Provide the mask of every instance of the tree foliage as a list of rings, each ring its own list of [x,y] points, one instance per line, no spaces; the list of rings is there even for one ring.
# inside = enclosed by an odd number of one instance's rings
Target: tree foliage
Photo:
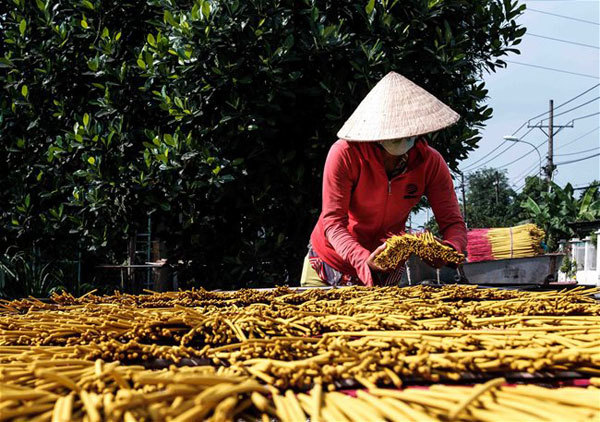
[[[124,258],[126,237],[143,228],[150,213],[160,237],[168,242],[170,260],[179,267],[181,279],[193,279],[205,285],[238,286],[285,281],[298,275],[309,234],[320,208],[320,180],[325,154],[341,124],[366,93],[387,72],[394,69],[431,91],[462,115],[461,122],[429,139],[453,167],[478,145],[478,130],[493,112],[485,103],[487,91],[480,75],[506,65],[500,58],[513,51],[526,30],[514,21],[525,8],[515,2],[479,0],[346,1],[288,0],[213,1],[203,0],[9,0],[0,5],[0,128],[5,166],[2,176],[0,221],[2,246],[15,245],[22,249],[41,247],[46,254],[63,256],[80,251],[86,259],[100,255],[103,260]]]
[[[467,176],[467,203],[468,223],[470,228],[505,227],[512,226],[518,221],[515,211],[515,204],[517,204],[517,196],[513,189],[511,188],[505,171],[493,168],[483,168]]]
[[[578,199],[575,195],[575,191],[571,184],[567,184],[563,189],[551,181],[549,191],[542,192],[538,200],[528,196],[521,202],[521,206],[529,219],[543,229],[546,233],[546,242],[551,250],[556,250],[560,240],[567,240],[577,235],[566,223],[600,220],[600,200],[598,196],[599,186],[592,184]]]

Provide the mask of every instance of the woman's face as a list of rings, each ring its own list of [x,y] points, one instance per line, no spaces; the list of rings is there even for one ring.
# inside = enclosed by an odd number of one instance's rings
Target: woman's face
[[[386,151],[390,154],[396,156],[402,155],[409,151],[414,144],[417,137],[413,136],[414,137],[402,138],[391,140],[381,141],[379,142]]]

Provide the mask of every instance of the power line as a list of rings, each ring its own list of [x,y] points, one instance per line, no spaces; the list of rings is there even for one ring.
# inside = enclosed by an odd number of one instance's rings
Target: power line
[[[498,166],[498,168],[505,168],[517,162],[526,157],[530,154],[534,152],[534,150],[531,150],[529,151],[518,158],[504,165]],[[541,146],[548,142],[547,140],[542,142],[538,145],[537,144],[536,148],[542,147]]]
[[[583,150],[571,153],[561,154],[554,154],[554,156],[566,156],[575,155],[588,152],[595,151],[600,149],[600,147],[595,147],[597,148],[586,149],[588,150]]]
[[[553,68],[532,64],[519,62],[515,62],[510,60],[504,60],[504,61],[509,63],[532,67],[534,68],[538,68],[546,70],[554,71],[556,72],[569,74],[596,79],[600,79],[600,77],[595,75],[584,74],[575,72],[568,71],[560,69]]]
[[[474,167],[473,166],[475,163],[468,167],[470,172],[474,171],[476,169],[480,168],[484,166],[488,163],[494,160],[506,152],[517,144],[517,142],[511,142],[509,146],[491,158],[484,162]],[[530,128],[520,139],[522,139],[526,137],[533,129],[534,128]],[[508,141],[505,140],[502,144],[502,145]]]
[[[599,112],[593,113],[583,116],[572,119],[569,123],[572,123],[576,121],[576,120],[580,120],[591,117],[595,116],[600,114],[600,110]]]
[[[599,126],[590,131],[576,138],[569,142],[558,147],[557,150],[567,146],[575,142],[592,133],[600,129],[600,126]]]
[[[599,83],[570,99],[554,107],[554,111],[561,107],[567,104],[568,104],[584,95],[591,91],[600,86],[600,83]],[[526,125],[532,120],[545,115],[549,113],[549,111],[545,111],[545,112],[539,114],[533,117],[529,118],[527,122],[525,122],[512,134],[513,136],[522,128]]]
[[[600,96],[593,99],[579,105],[567,110],[557,114],[554,114],[554,117],[560,116],[568,113],[574,110],[578,109],[587,105],[591,103],[600,99]],[[548,118],[547,118],[545,118],[541,121],[548,120]]]
[[[600,153],[597,153],[583,158],[567,161],[563,162],[555,163],[556,166],[561,165],[569,164],[582,161],[593,158],[599,156],[600,156]]]
[[[528,169],[525,173],[523,173],[514,181],[513,185],[516,185],[527,178],[527,177],[532,176],[534,175],[536,170],[537,170],[537,165],[533,167]]]
[[[600,25],[598,22],[581,19],[553,13],[540,10],[531,8],[527,8],[526,10],[548,15],[559,17],[566,19],[592,24],[596,25]]]
[[[574,187],[573,186],[573,190],[587,190],[588,188],[597,187],[600,185],[596,184],[588,184],[590,185]]]
[[[523,189],[527,184],[526,182],[517,188],[515,188],[515,192],[518,193],[519,193],[519,191]]]
[[[511,142],[509,146],[488,160],[475,167],[472,167],[469,171],[471,172],[475,170],[483,167],[490,162],[494,160],[498,157],[503,154],[516,145],[516,143],[515,142]]]
[[[478,163],[484,160],[487,156],[487,155],[469,165],[465,168],[460,171],[463,172],[464,172]],[[504,141],[491,151],[488,155],[493,153],[509,141],[504,140]]]
[[[599,46],[589,44],[581,43],[573,41],[550,37],[542,35],[527,32],[525,35],[541,38],[555,41],[584,47],[597,49],[600,50]]]
[[[515,187],[515,190],[517,191],[523,188],[526,184],[526,183],[517,188],[516,187],[519,184],[523,181],[527,179],[527,177],[534,176],[538,168],[538,163],[532,167],[529,168],[523,172],[519,173],[515,178],[513,183],[510,184]],[[600,129],[600,126],[576,138],[568,143],[561,146],[561,148],[568,145],[573,143],[586,136],[599,129]],[[544,141],[540,146],[547,141]],[[529,151],[532,152],[534,151]]]
[[[534,166],[529,168],[517,176],[512,184],[514,186],[527,177],[530,176],[532,172],[536,171],[539,165],[540,164],[535,164]]]
[[[482,166],[483,165],[487,164],[490,160],[487,161],[481,165],[476,165],[504,146],[508,141],[505,140],[497,146],[485,156],[468,165],[466,168],[461,170],[462,172],[471,171]],[[555,110],[568,104],[572,102],[598,87],[600,86],[600,83],[598,83],[593,86],[571,98],[553,108]],[[512,136],[516,135],[520,130],[532,120],[545,115],[549,113],[549,110],[530,118],[512,133]],[[495,158],[501,155],[513,146],[516,143],[512,143],[509,147],[505,149],[494,157]],[[521,138],[523,138],[533,130],[531,127],[530,130],[524,134]],[[585,136],[591,132],[587,133],[581,137]],[[542,143],[540,146],[544,144]]]
[[[515,186],[515,191],[517,191],[517,192],[523,189],[527,184],[527,178],[532,177],[536,177],[536,174],[531,171],[523,177],[522,177],[519,182],[516,182],[512,185]],[[517,184],[523,182],[519,187],[516,187]]]
[[[534,176],[532,173],[531,175],[527,175],[524,179],[524,183],[522,183],[519,187],[515,187],[515,192],[517,192],[517,193],[522,190],[526,185],[527,187],[527,180],[525,180],[529,177]]]

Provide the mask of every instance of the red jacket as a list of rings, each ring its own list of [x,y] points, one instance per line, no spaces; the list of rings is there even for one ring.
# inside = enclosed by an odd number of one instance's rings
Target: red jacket
[[[420,138],[409,152],[406,172],[388,180],[383,161],[383,150],[374,143],[339,140],[331,146],[324,168],[322,212],[311,236],[311,244],[317,255],[329,265],[345,274],[356,275],[367,286],[373,285],[372,275],[366,262],[371,253],[390,236],[404,231],[406,221],[412,208],[418,203],[422,195],[427,196],[445,241],[461,252],[466,248],[466,229],[458,204],[449,170],[441,154]]]

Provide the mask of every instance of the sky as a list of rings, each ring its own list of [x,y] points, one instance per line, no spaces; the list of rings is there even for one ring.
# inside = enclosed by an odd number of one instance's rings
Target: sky
[[[590,89],[600,83],[600,25],[573,20],[547,14],[552,13],[596,23],[600,22],[600,0],[523,0],[528,9],[516,21],[529,30],[518,47],[520,55],[511,54],[505,59],[512,62],[504,69],[499,69],[496,73],[484,74],[484,80],[489,91],[487,102],[494,109],[493,116],[481,132],[482,138],[477,149],[470,154],[458,167],[466,173],[486,167],[504,168],[515,191],[523,187],[525,175],[532,175],[539,171],[539,158],[532,146],[524,143],[504,142],[504,135],[512,135],[538,146],[544,166],[547,154],[547,137],[539,128],[527,129],[527,120],[548,111],[550,98],[554,100],[555,114],[554,125],[564,125],[576,118],[600,112],[600,86]],[[554,181],[563,187],[568,182],[577,187],[586,186],[591,181],[600,179],[600,156],[569,164],[559,164],[600,153],[600,114],[572,122],[574,128],[564,128],[554,136],[554,161],[558,166],[554,174]],[[421,212],[412,218],[413,228],[426,222],[427,212]],[[547,67],[594,77],[589,77],[536,68],[515,63]],[[595,46],[594,48],[546,39],[538,36],[548,37]],[[556,107],[587,90],[591,91],[561,107]],[[530,121],[532,125],[540,123],[546,114]],[[547,119],[540,124],[549,124]]]

